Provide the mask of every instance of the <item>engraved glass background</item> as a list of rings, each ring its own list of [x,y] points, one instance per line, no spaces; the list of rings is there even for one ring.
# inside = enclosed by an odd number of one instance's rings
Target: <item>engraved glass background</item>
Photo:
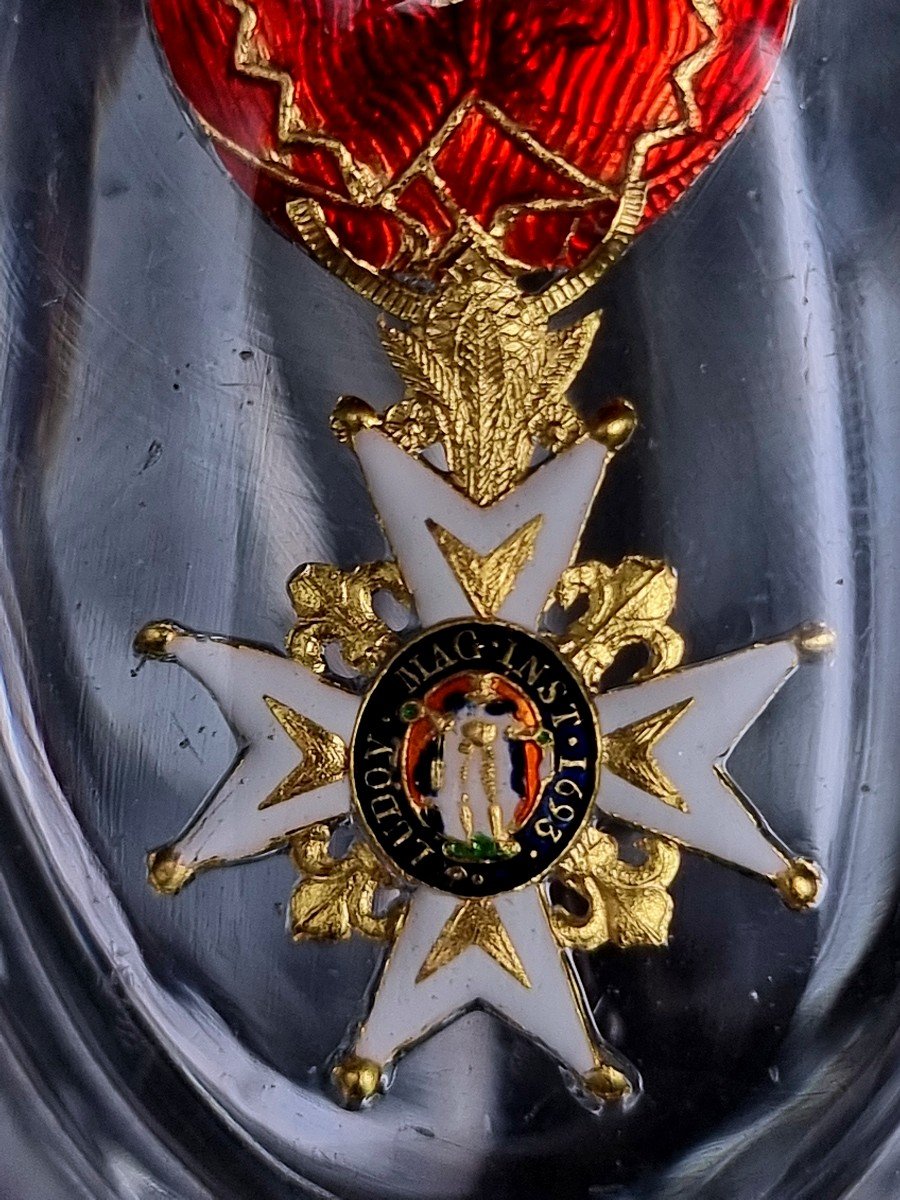
[[[0,564],[3,773],[0,850],[0,1194],[17,1200],[284,1197],[611,1200],[881,1200],[896,1194],[897,1028],[897,679],[898,225],[900,25],[893,0],[802,0],[792,42],[759,114],[698,187],[634,247],[592,299],[607,317],[576,395],[586,412],[618,393],[635,400],[642,428],[612,467],[589,529],[585,551],[611,560],[633,552],[665,557],[679,570],[678,625],[692,662],[822,619],[839,633],[837,658],[792,680],[739,748],[734,772],[790,846],[823,862],[831,886],[817,915],[790,914],[766,885],[689,855],[675,887],[676,913],[669,950],[603,951],[579,963],[602,1028],[642,1070],[646,1092],[635,1106],[596,1119],[570,1098],[550,1060],[488,1016],[470,1015],[409,1055],[388,1096],[362,1115],[335,1106],[323,1068],[359,1014],[380,949],[369,942],[293,946],[283,924],[294,873],[285,855],[204,876],[173,901],[145,885],[144,853],[180,829],[232,756],[230,736],[209,697],[184,674],[133,659],[132,633],[152,616],[278,645],[292,621],[284,581],[306,559],[352,564],[382,555],[385,545],[352,454],[329,434],[328,415],[341,392],[384,406],[400,391],[377,340],[374,310],[268,229],[189,130],[158,62],[138,3],[0,0],[2,75],[2,558]]]

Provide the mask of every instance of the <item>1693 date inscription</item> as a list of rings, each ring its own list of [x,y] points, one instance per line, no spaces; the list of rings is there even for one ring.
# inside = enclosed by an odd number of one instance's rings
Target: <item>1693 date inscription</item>
[[[434,628],[406,646],[381,672],[360,712],[351,750],[354,799],[365,826],[390,863],[409,879],[461,897],[490,897],[537,881],[565,854],[588,820],[597,788],[600,738],[596,712],[577,676],[551,645],[513,626],[468,620]]]

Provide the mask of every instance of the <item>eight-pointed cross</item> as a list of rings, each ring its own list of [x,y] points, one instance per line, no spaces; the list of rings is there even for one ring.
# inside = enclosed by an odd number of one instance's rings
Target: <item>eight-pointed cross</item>
[[[417,885],[352,1050],[334,1070],[347,1103],[361,1103],[383,1088],[396,1058],[429,1034],[472,1007],[486,1008],[537,1039],[577,1079],[582,1099],[609,1100],[634,1088],[636,1073],[600,1040],[567,949],[561,949],[551,928],[545,880],[469,904],[439,888]],[[139,633],[135,648],[143,655],[178,662],[204,685],[217,701],[239,745],[238,759],[183,835],[151,856],[151,880],[160,891],[175,892],[199,871],[263,854],[306,827],[355,814],[347,766],[361,698],[343,691],[286,656],[157,622]],[[569,564],[610,453],[599,441],[586,438],[538,468],[515,490],[487,508],[473,504],[423,461],[412,458],[376,429],[360,428],[353,443],[424,631],[447,622],[484,618],[487,603],[492,621],[540,635],[540,620],[556,582]],[[801,636],[752,647],[732,655],[608,692],[595,700],[604,736],[663,714],[654,727],[654,764],[684,801],[676,804],[640,787],[641,778],[604,770],[597,798],[598,811],[774,881],[795,908],[814,903],[820,881],[813,865],[788,857],[749,810],[724,765],[737,740],[794,671],[808,646]],[[506,543],[507,578],[478,590],[478,573]]]

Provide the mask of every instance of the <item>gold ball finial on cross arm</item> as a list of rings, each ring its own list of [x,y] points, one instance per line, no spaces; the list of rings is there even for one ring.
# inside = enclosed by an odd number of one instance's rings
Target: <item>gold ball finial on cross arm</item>
[[[618,1103],[624,1100],[632,1094],[633,1089],[627,1077],[620,1071],[609,1063],[601,1062],[583,1077],[583,1083],[589,1093],[598,1100],[604,1103]]]
[[[148,881],[155,891],[161,895],[176,895],[194,878],[196,871],[194,867],[184,861],[172,846],[165,846],[150,853],[147,859]]]
[[[810,860],[803,858],[796,858],[774,880],[784,902],[791,910],[800,911],[814,908],[820,900],[824,887],[824,879],[818,866]]]
[[[624,397],[620,397],[605,405],[588,425],[592,437],[603,444],[611,453],[615,453],[626,445],[637,428],[638,420],[634,405]]]
[[[343,1103],[349,1109],[358,1109],[384,1090],[384,1073],[382,1065],[373,1060],[350,1053],[336,1063],[331,1072],[333,1080]]]
[[[332,414],[330,422],[332,430],[342,444],[351,444],[356,434],[367,428],[379,428],[382,423],[382,417],[371,405],[354,396],[341,396]]]
[[[149,659],[165,661],[169,657],[170,645],[173,640],[185,633],[184,628],[176,623],[169,621],[153,621],[143,626],[134,637],[133,648],[135,654]]]

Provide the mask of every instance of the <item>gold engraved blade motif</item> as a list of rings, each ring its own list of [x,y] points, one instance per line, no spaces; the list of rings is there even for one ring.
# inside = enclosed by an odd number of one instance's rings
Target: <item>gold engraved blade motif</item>
[[[303,761],[258,805],[261,811],[305,793],[338,781],[345,775],[348,767],[348,751],[343,739],[270,696],[264,696],[265,701],[271,713],[301,752]]]
[[[470,899],[459,904],[445,925],[428,954],[415,980],[420,983],[451,962],[470,947],[478,947],[492,958],[524,987],[530,988],[531,984],[511,939],[494,905],[490,900]]]
[[[687,803],[663,770],[654,754],[655,747],[693,703],[693,698],[688,698],[632,724],[604,736],[602,746],[602,763],[617,777],[683,812],[689,812]]]
[[[430,531],[460,585],[479,617],[487,620],[496,616],[513,589],[520,572],[533,558],[537,537],[543,522],[543,516],[539,514],[513,533],[495,549],[481,556],[433,520],[426,522]]]

